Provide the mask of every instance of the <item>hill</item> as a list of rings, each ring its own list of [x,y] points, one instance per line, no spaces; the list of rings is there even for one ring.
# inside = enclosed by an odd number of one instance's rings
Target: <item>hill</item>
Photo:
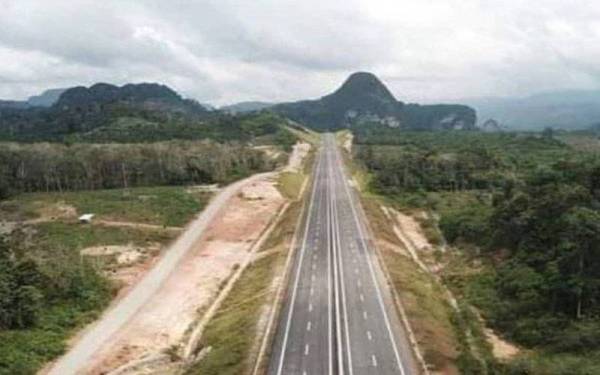
[[[65,88],[57,88],[55,89],[49,89],[38,95],[32,96],[27,100],[27,105],[30,106],[45,107],[49,107],[56,103],[64,91],[68,90]]]
[[[429,105],[407,104],[397,100],[387,88],[375,75],[365,72],[359,72],[353,74],[333,93],[316,100],[307,100],[275,105],[272,110],[300,123],[317,130],[335,130],[358,125],[377,124],[384,124],[390,127],[408,130],[468,129],[475,129],[476,113],[472,108],[460,105]]]
[[[68,89],[61,93],[55,103],[48,107],[14,106],[0,106],[0,138],[12,140],[61,140],[69,136],[79,136],[104,128],[110,128],[115,124],[122,129],[123,123],[140,124],[195,123],[210,117],[211,112],[195,101],[183,98],[173,90],[166,86],[153,83],[128,84],[121,87],[104,83],[99,83],[89,87],[78,86]],[[47,103],[57,91],[44,94],[41,101]],[[132,121],[122,121],[127,118]]]
[[[498,98],[494,97],[466,99],[464,101],[475,108],[481,120],[492,118],[511,130],[540,130],[547,127],[560,128],[567,130],[583,129],[600,121],[600,91],[575,90],[545,92],[525,97],[516,97]]]

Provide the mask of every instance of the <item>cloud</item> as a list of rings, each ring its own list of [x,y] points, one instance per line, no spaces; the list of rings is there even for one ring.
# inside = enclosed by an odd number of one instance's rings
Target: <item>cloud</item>
[[[438,0],[423,2],[400,0],[295,1],[289,0],[204,0],[200,1],[56,0],[49,2],[30,0],[0,0],[0,98],[23,98],[51,87],[61,87],[105,81],[120,84],[128,82],[153,81],[168,84],[184,94],[204,102],[228,103],[240,100],[289,100],[321,96],[334,89],[350,72],[368,69],[381,76],[400,100],[409,101],[449,100],[472,96],[505,95],[524,95],[543,90],[563,88],[599,88],[600,70],[596,67],[600,57],[600,4],[591,0],[533,0],[526,2],[515,0]]]

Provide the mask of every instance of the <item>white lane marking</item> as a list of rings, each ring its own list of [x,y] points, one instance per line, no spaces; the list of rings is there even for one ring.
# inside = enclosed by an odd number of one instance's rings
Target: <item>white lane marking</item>
[[[372,335],[370,331],[367,331],[367,336],[369,341],[372,341]]]
[[[362,286],[362,283],[360,279],[358,280],[357,281],[357,286],[360,287]]]
[[[359,297],[362,303],[363,301],[364,303],[364,295],[361,293]]]
[[[311,219],[313,216],[311,215],[317,188],[318,177],[320,173],[320,168],[322,161],[322,156],[320,155],[318,163],[315,168],[313,184],[309,207],[309,211],[308,221],[306,224],[297,271],[291,298],[291,303],[287,318],[285,331],[281,351],[281,355],[277,372],[278,375],[282,375],[283,366],[291,324],[291,322],[294,310],[294,306],[296,301],[297,291],[301,273],[302,263],[304,257],[310,224]]]
[[[315,270],[316,270],[316,265],[314,262],[312,265],[312,269]]]
[[[374,272],[373,266],[371,262],[371,258],[367,255],[367,262],[371,274],[372,280],[375,285],[380,307],[383,313],[386,326],[394,352],[398,366],[402,375],[405,375],[406,373],[402,364],[395,339],[383,300],[382,294]],[[346,193],[346,194],[350,201],[350,205],[355,223],[358,229],[360,239],[365,251],[367,250],[364,233],[358,219],[356,208],[347,183],[343,183]],[[338,163],[342,169],[342,167],[338,157]]]
[[[311,330],[312,324],[310,320],[307,324],[306,330],[309,331]]]
[[[349,332],[350,332],[348,320],[346,293],[345,294],[346,286],[344,279],[344,265],[340,251],[341,249],[341,244],[339,222],[339,214],[337,208],[337,201],[334,201],[332,209],[335,215],[336,240],[335,244],[337,245],[336,250],[339,266],[342,296],[343,311],[346,339],[346,348],[348,363],[349,374],[353,375],[353,369],[351,348],[350,345],[351,341]],[[332,190],[336,199],[337,199],[337,195],[336,190]],[[342,359],[342,369],[341,373],[343,374],[343,356]]]
[[[364,320],[367,320],[368,319],[368,315],[366,311],[363,311],[363,316]]]
[[[355,274],[358,274],[359,273],[359,269],[357,268],[355,268],[354,272],[355,270]]]
[[[312,312],[313,308],[312,302],[311,304],[310,302],[308,308],[309,312]]]
[[[328,159],[328,171],[331,182],[329,186],[330,197],[329,206],[328,205],[331,220],[330,225],[331,234],[333,238],[332,247],[334,261],[333,265],[334,279],[334,289],[336,297],[335,301],[336,321],[341,321],[340,310],[339,277],[339,260],[337,248],[337,240],[339,236],[339,229],[336,224],[337,222],[334,210],[336,197],[335,196],[333,170],[330,157]],[[338,371],[340,375],[344,375],[344,371],[342,345],[337,345],[338,353]],[[341,324],[336,324],[336,335],[338,344],[342,342]]]
[[[313,281],[317,278],[316,277],[313,273],[311,276],[311,280]]]
[[[304,351],[304,355],[307,356],[309,353],[309,344],[306,344],[305,347]]]
[[[377,367],[378,363],[377,365],[377,360],[375,355],[373,355],[371,356],[372,362],[373,367]]]

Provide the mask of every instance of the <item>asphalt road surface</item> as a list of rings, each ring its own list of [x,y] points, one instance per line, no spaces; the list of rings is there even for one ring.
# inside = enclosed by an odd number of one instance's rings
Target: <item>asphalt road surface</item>
[[[325,133],[314,171],[313,184],[307,211],[293,264],[289,286],[274,340],[268,370],[268,375],[383,374],[417,374],[411,348],[394,308],[390,292],[383,276],[366,229],[364,215],[355,191],[351,188],[333,135]]]

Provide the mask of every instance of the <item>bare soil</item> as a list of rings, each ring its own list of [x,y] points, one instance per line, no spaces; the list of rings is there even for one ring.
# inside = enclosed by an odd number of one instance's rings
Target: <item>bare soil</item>
[[[144,356],[166,350],[181,343],[191,327],[200,317],[214,299],[225,281],[229,278],[233,271],[250,256],[249,250],[277,213],[284,200],[275,186],[273,175],[269,174],[242,186],[238,194],[232,196],[206,230],[204,234],[193,246],[159,290],[125,326],[117,333],[94,355],[87,368],[85,373],[98,374],[107,372]]]
[[[302,142],[298,142],[293,146],[293,150],[289,158],[288,164],[284,170],[288,172],[297,172],[301,171],[302,167],[302,163],[309,151],[311,146],[309,143]]]

